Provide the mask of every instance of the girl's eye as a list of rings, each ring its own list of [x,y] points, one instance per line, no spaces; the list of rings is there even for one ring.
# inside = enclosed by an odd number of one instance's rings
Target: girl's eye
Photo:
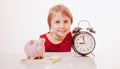
[[[69,20],[64,20],[64,23],[67,23],[68,21]]]
[[[55,21],[55,23],[59,24],[61,22],[59,21]]]

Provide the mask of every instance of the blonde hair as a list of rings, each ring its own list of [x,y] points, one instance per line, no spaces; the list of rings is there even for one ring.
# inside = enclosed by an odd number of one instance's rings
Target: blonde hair
[[[53,15],[59,12],[61,12],[61,13],[69,18],[70,18],[72,24],[73,20],[73,18],[71,13],[69,9],[63,5],[61,4],[57,5],[56,5],[51,8],[48,15],[48,19],[49,31],[51,27],[51,21],[53,17]]]

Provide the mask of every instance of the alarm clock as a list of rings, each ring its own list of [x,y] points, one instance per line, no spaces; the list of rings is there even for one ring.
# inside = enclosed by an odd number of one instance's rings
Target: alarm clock
[[[90,27],[90,23],[86,20],[82,20],[78,23],[78,27],[77,27],[74,29],[73,29],[72,33],[74,34],[72,40],[72,47],[75,52],[76,53],[80,55],[85,56],[91,53],[92,53],[92,52],[95,48],[96,43],[95,39],[91,33],[97,33],[93,30],[94,29]],[[85,28],[79,27],[80,23],[85,23],[83,24],[87,23],[89,27]]]

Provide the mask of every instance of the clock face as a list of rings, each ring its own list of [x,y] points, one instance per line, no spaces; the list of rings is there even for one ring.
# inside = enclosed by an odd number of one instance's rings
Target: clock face
[[[80,33],[80,34],[75,35],[73,43],[74,43],[74,45],[73,49],[80,54],[85,55],[91,53],[95,47],[95,40],[91,34],[87,32],[83,31],[81,32]]]

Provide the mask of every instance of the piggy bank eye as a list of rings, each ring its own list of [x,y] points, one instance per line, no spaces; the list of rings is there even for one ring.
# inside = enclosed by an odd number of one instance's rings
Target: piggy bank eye
[[[34,41],[32,39],[30,42],[30,45],[34,44]]]
[[[38,43],[34,45],[39,46],[41,45]]]

